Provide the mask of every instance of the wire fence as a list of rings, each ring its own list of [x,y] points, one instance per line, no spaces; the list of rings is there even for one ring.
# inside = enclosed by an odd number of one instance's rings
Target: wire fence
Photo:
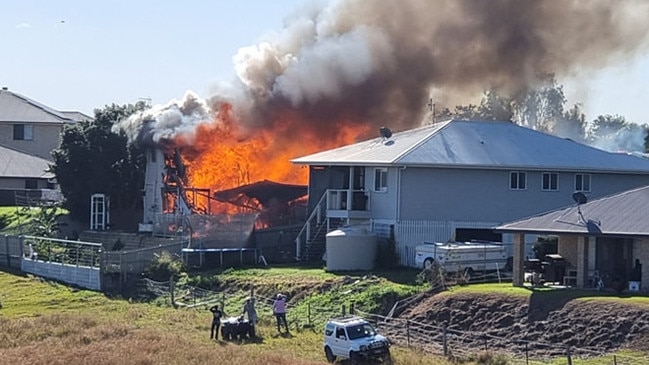
[[[475,358],[478,353],[487,352],[504,356],[511,365],[523,364],[528,365],[544,364],[551,360],[564,358],[569,365],[583,363],[584,359],[597,358],[599,364],[628,365],[636,365],[647,364],[647,358],[621,354],[608,354],[602,349],[590,347],[567,347],[556,343],[519,339],[514,336],[500,336],[485,332],[458,330],[442,324],[427,323],[397,317],[401,311],[431,292],[415,295],[398,301],[387,316],[378,315],[364,311],[353,302],[337,307],[323,307],[306,304],[298,305],[287,302],[287,320],[291,330],[300,331],[308,329],[315,331],[323,329],[327,320],[333,317],[349,314],[359,315],[372,323],[378,330],[388,336],[393,344],[404,347],[413,348],[452,359],[460,359]],[[212,291],[170,281],[158,282],[148,279],[143,279],[142,284],[146,289],[169,305],[178,308],[194,308],[207,307],[216,303],[220,304],[226,316],[241,316],[243,301],[246,297],[253,295],[256,300],[256,307],[261,322],[272,325],[274,321],[272,310],[273,298],[260,295],[253,290],[236,292]]]

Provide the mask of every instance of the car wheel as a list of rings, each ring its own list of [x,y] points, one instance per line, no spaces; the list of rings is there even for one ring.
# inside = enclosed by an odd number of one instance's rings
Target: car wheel
[[[359,365],[362,363],[362,359],[360,355],[358,353],[354,352],[350,352],[350,361],[351,365]]]
[[[473,271],[472,268],[466,268],[464,272],[464,279],[467,283],[470,282],[473,275]]]
[[[327,362],[332,363],[336,360],[336,356],[334,355],[329,347],[325,347],[325,355]]]
[[[391,355],[389,349],[388,349],[382,357],[382,363],[386,365],[390,365],[392,364],[392,360]]]
[[[424,269],[431,269],[433,266],[433,259],[429,258],[426,258],[424,262]]]

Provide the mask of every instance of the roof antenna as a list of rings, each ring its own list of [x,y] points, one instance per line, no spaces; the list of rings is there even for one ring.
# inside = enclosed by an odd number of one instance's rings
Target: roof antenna
[[[576,191],[572,195],[573,200],[577,203],[578,214],[580,217],[583,223],[587,223],[586,222],[580,209],[580,205],[583,204],[587,203],[587,198],[583,192]]]

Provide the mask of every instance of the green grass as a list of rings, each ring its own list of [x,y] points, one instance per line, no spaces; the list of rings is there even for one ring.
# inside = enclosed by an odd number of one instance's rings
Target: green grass
[[[392,303],[395,298],[404,298],[426,289],[415,283],[416,273],[405,270],[376,273],[329,273],[317,268],[304,269],[283,267],[265,269],[231,269],[221,272],[201,273],[201,279],[187,278],[221,285],[220,289],[228,291],[226,313],[239,313],[243,299],[250,288],[260,295],[271,295],[279,290],[289,295],[291,305],[289,319],[303,318],[290,337],[277,336],[269,308],[258,308],[261,319],[258,329],[260,340],[255,342],[217,344],[208,340],[210,315],[205,307],[173,309],[165,306],[109,298],[100,293],[75,289],[27,275],[0,271],[0,329],[0,359],[13,365],[32,364],[176,364],[235,363],[242,365],[257,364],[323,364],[321,325],[330,314],[320,308],[338,308],[353,302],[362,310],[385,311],[389,306],[382,307],[380,303]],[[588,301],[614,301],[622,303],[649,304],[649,299],[642,297],[621,297],[602,292],[546,289],[515,288],[507,284],[478,284],[455,287],[441,295],[469,293],[488,294],[494,293],[562,302],[573,300]],[[451,364],[442,358],[416,350],[394,346],[393,353],[396,364]],[[588,364],[601,365],[613,363],[613,356],[585,360],[573,358],[574,365]],[[622,350],[616,353],[619,361],[638,358],[639,354]],[[316,325],[312,328],[306,327],[306,313],[310,310]],[[566,358],[559,358],[547,363],[558,365],[566,363]],[[478,364],[476,359],[463,364]],[[500,359],[496,364],[507,364]]]
[[[260,313],[262,320],[257,329],[261,339],[257,342],[231,343],[208,341],[210,314],[204,307],[178,309],[109,298],[100,293],[75,289],[29,276],[0,271],[0,329],[0,354],[3,363],[21,364],[154,364],[158,365],[177,364],[235,363],[241,365],[264,364],[325,364],[320,329],[298,329],[289,337],[278,336],[275,332],[271,315],[267,313]],[[397,364],[450,364],[443,359],[414,350],[394,347],[394,356]],[[264,270],[267,275],[260,276],[258,270],[246,275],[242,272],[224,274],[226,280],[241,276],[245,281],[281,279],[281,273],[290,273],[289,269]],[[336,277],[316,270],[305,276],[305,280]],[[291,283],[301,276],[288,277]]]

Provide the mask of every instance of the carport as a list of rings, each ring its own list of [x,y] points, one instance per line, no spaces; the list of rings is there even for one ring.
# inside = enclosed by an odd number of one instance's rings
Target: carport
[[[640,285],[638,289],[643,292],[649,292],[649,270],[637,270],[636,263],[649,264],[649,216],[639,213],[647,211],[649,205],[649,185],[588,202],[584,197],[575,200],[575,205],[544,214],[523,219],[495,227],[496,232],[514,234],[513,265],[513,286],[524,286],[524,235],[554,235],[559,237],[559,254],[567,258],[570,264],[566,271],[566,279],[574,279],[575,287],[582,289],[594,286],[594,276],[605,277],[608,281],[605,285],[621,281],[629,290],[628,282],[638,280]]]

